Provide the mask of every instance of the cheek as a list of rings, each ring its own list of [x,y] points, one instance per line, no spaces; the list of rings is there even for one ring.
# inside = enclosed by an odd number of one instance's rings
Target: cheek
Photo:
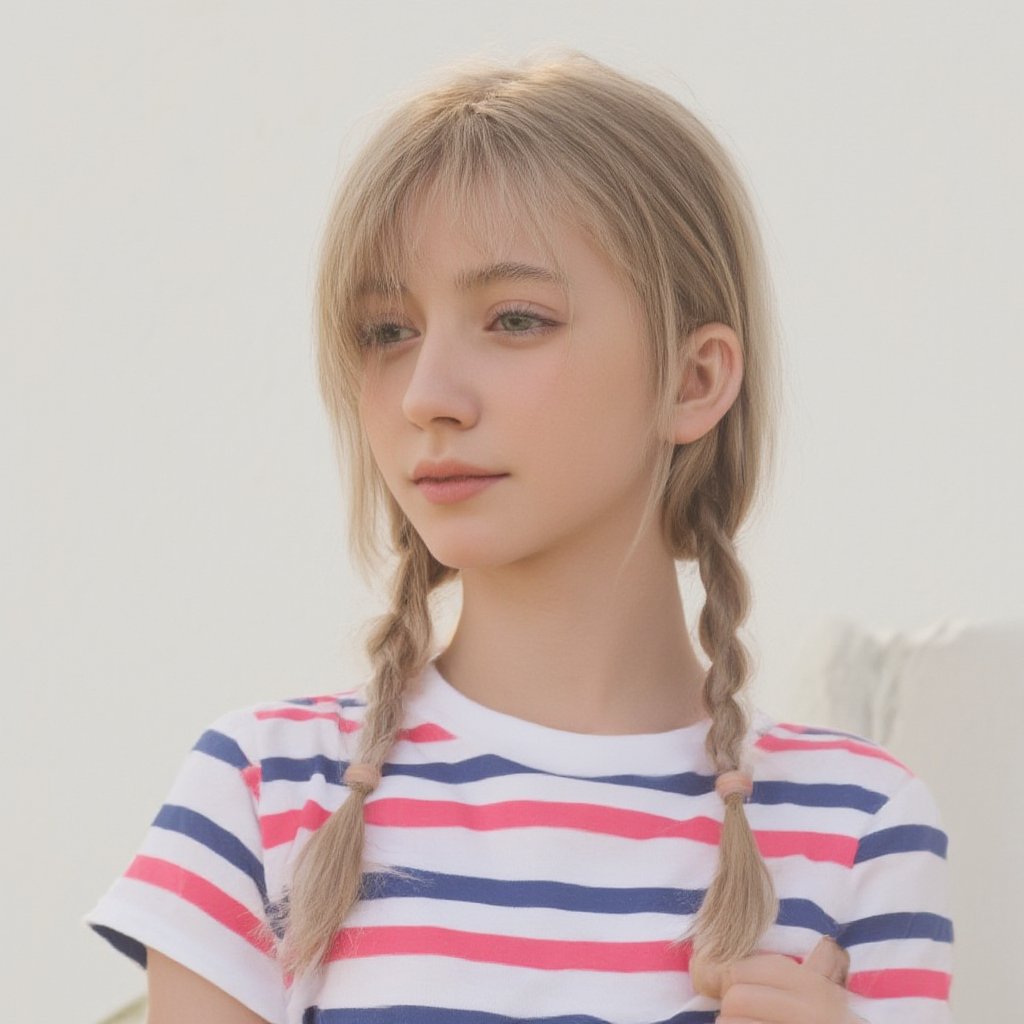
[[[610,483],[635,469],[638,438],[644,424],[645,409],[632,392],[634,382],[628,371],[618,374],[607,374],[586,368],[581,372],[561,375],[544,386],[524,387],[518,391],[518,399],[510,404],[509,413],[519,425],[534,463],[555,488],[573,483],[577,489]]]
[[[359,395],[358,409],[360,421],[369,437],[379,436],[386,431],[393,397],[386,381],[371,379],[364,382]]]
[[[394,451],[394,445],[390,436],[387,418],[381,414],[381,406],[374,400],[361,400],[359,407],[360,427],[375,464],[389,487],[393,486],[391,460],[388,454]]]

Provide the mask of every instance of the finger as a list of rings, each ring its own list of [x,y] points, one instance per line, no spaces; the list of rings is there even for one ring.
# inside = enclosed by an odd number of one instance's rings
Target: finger
[[[803,962],[803,968],[820,975],[841,986],[845,986],[849,970],[849,953],[828,936],[823,936]]]
[[[780,978],[788,979],[795,985],[803,975],[796,973],[800,971],[800,965],[794,960],[779,954],[757,954],[747,958],[729,963],[718,963],[706,958],[700,953],[696,953],[690,958],[689,969],[690,979],[695,992],[716,1000],[721,1000],[726,990],[735,983],[769,984],[776,985],[784,983]]]
[[[690,978],[695,992],[715,1000],[720,1000],[725,981],[725,966],[702,958],[699,954],[691,957],[689,968]]]
[[[807,1011],[808,1005],[806,997],[794,990],[767,985],[749,984],[734,984],[725,991],[721,1001],[721,1016],[735,1016],[767,1022],[782,1022],[793,1024],[811,1019]]]
[[[761,953],[721,966],[723,991],[736,984],[766,985],[780,987],[797,987],[806,976],[802,971],[801,964],[791,957],[782,954],[768,953]]]
[[[842,986],[845,982],[850,958],[845,950],[828,937],[823,937],[801,964],[795,957],[779,954],[761,953],[726,964],[714,963],[697,954],[691,957],[689,968],[691,982],[695,991],[712,999],[721,1000],[730,987],[737,984],[769,986],[790,989],[803,988],[810,973]]]

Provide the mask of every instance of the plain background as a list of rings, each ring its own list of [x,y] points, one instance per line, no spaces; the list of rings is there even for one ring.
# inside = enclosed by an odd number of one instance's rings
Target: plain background
[[[450,58],[479,54],[518,58],[538,46],[571,45],[667,89],[703,117],[741,165],[761,217],[780,303],[787,396],[781,468],[768,509],[741,539],[756,602],[744,635],[756,661],[754,698],[783,717],[801,644],[824,619],[844,616],[884,629],[914,629],[941,617],[1004,618],[1022,611],[1022,284],[1021,6],[995,2],[581,2],[205,2],[7,4],[0,58],[3,134],[0,421],[3,731],[6,1018],[19,1021],[92,1021],[143,989],[144,975],[78,922],[132,855],[187,749],[212,718],[237,705],[353,686],[365,672],[358,631],[383,597],[364,587],[346,558],[344,506],[313,374],[312,285],[322,224],[340,171],[385,104]],[[681,577],[692,630],[704,595],[692,572]]]

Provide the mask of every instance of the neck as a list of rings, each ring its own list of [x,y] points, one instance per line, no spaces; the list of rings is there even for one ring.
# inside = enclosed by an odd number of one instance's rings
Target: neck
[[[529,721],[568,731],[601,734],[652,733],[688,726],[706,717],[700,694],[706,670],[697,657],[689,638],[674,560],[665,546],[656,522],[647,530],[616,581],[615,576],[630,537],[619,543],[581,538],[529,559],[505,566],[462,570],[462,609],[452,640],[436,661],[439,672],[459,691],[480,704]]]

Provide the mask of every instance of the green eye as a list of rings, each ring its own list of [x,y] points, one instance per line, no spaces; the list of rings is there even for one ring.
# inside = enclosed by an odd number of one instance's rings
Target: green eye
[[[404,330],[412,330],[392,321],[379,321],[361,324],[358,331],[359,340],[362,345],[368,347],[386,346],[406,339],[394,337],[395,333]]]
[[[557,326],[555,322],[540,316],[524,308],[513,307],[500,311],[495,318],[495,322],[502,321],[532,321],[535,326],[519,329],[512,327],[508,329],[508,333],[520,335],[538,333],[550,327]]]
[[[535,321],[540,319],[522,313],[508,312],[501,315],[498,319],[506,322],[506,326],[515,333],[528,333],[528,329],[521,329],[516,327],[514,323],[509,327],[509,321]]]

